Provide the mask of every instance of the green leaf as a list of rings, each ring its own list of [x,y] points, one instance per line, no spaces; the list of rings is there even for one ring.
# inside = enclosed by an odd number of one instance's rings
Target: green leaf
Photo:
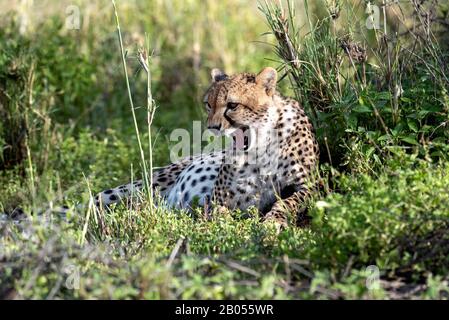
[[[377,96],[376,98],[380,100],[390,100],[391,96],[390,92],[388,91],[383,91],[385,92],[380,92]]]
[[[409,98],[405,97],[401,97],[400,100],[403,102],[410,103],[413,101]]]
[[[367,152],[366,155],[368,158],[371,157],[375,150],[375,147],[370,147]]]
[[[412,130],[414,132],[418,132],[418,125],[417,121],[416,121],[412,119],[408,118],[407,120],[407,124],[411,131]]]
[[[376,140],[381,141],[389,140],[390,138],[390,136],[388,135],[383,135],[381,136]]]
[[[358,113],[371,113],[372,111],[373,110],[369,107],[365,105],[359,105],[355,107],[351,110]]]
[[[420,145],[416,140],[416,138],[414,136],[410,135],[409,136],[403,137],[400,138],[401,141],[414,145]]]

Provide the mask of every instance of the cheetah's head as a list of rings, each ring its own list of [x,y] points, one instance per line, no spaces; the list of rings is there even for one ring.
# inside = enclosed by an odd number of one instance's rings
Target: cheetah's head
[[[207,125],[209,129],[216,130],[223,134],[229,135],[233,134],[236,130],[245,131],[250,128],[258,129],[263,124],[268,108],[274,104],[273,97],[276,91],[277,74],[276,70],[270,67],[266,67],[257,74],[245,73],[241,73],[231,76],[226,75],[224,72],[218,69],[213,69],[211,73],[212,83],[205,95],[203,100],[208,115],[207,120]]]

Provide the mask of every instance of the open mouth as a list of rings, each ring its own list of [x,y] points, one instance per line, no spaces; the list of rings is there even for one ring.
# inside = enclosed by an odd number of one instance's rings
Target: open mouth
[[[243,150],[245,151],[249,149],[250,143],[250,130],[248,126],[242,126],[238,128],[232,133],[233,147],[234,148],[238,150]]]

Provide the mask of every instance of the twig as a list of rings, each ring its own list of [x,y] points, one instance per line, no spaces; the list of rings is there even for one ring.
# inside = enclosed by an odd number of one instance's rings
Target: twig
[[[170,255],[166,265],[169,267],[173,264],[173,262],[177,255],[179,251],[179,250],[183,244],[186,240],[184,237],[180,237],[182,238],[179,238],[172,251]]]
[[[248,274],[252,275],[256,277],[260,277],[261,275],[260,273],[254,270],[240,264],[236,262],[232,261],[225,261],[226,265],[227,265],[232,268]]]
[[[126,83],[129,101],[132,113],[135,129],[139,147],[142,164],[143,169],[144,173],[144,180],[147,188],[151,188],[148,181],[148,174],[143,150],[135,112],[132,96],[129,80],[127,68],[123,43],[120,26],[118,14],[116,5],[114,0],[112,0],[112,4],[113,4],[116,21],[117,31],[118,36],[123,68],[125,76]]]

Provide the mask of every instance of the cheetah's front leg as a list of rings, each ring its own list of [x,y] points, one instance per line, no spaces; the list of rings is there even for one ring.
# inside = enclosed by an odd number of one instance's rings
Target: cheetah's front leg
[[[263,221],[266,222],[273,222],[280,226],[281,228],[285,228],[288,224],[288,217],[289,213],[292,213],[292,217],[293,219],[292,224],[297,224],[300,226],[306,226],[308,223],[308,218],[304,215],[305,207],[305,201],[310,194],[308,189],[302,188],[294,193],[290,196],[284,199],[280,199],[275,202],[272,207],[270,211],[264,216]]]

